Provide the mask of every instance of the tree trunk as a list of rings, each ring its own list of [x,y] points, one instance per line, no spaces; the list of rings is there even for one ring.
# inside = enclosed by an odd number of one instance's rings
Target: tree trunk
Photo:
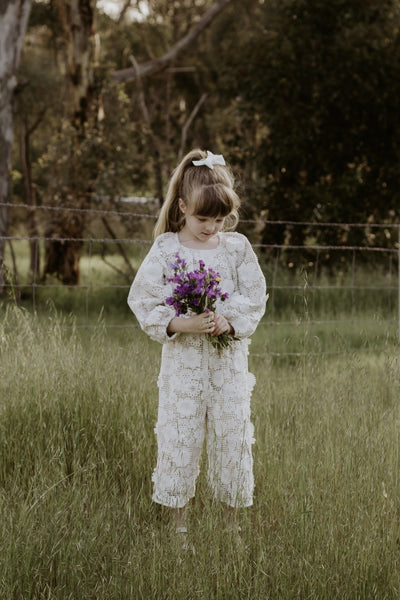
[[[85,138],[85,125],[90,119],[92,112],[94,45],[96,0],[57,0],[66,46],[66,76],[68,80],[70,95],[70,107],[71,121],[77,132],[77,139],[72,142],[78,146],[75,150],[79,152],[79,143]],[[45,245],[45,263],[43,275],[44,280],[48,274],[55,273],[65,284],[76,285],[79,281],[79,264],[83,243],[79,240],[83,238],[85,226],[85,220],[84,213],[76,214],[72,216],[67,213],[61,215],[48,224],[46,237],[60,239],[54,241],[48,240]],[[80,208],[87,206],[87,200],[92,190],[91,182],[87,181],[87,189],[76,190],[71,173],[71,196],[76,198],[75,207]]]
[[[71,217],[69,214],[61,214],[56,220],[50,221],[45,232],[45,237],[54,239],[46,239],[45,246],[45,262],[43,279],[48,274],[55,274],[65,285],[77,285],[79,282],[79,261],[83,243],[80,238],[83,236],[83,220],[79,215]]]
[[[31,7],[31,0],[0,0],[0,294],[4,293],[4,267],[5,239],[8,233],[8,225],[9,209],[3,205],[9,201],[9,177],[13,136],[13,118],[12,109],[13,95],[17,82],[15,73],[19,63],[22,45]]]
[[[57,0],[66,46],[66,73],[70,86],[73,124],[78,128],[82,128],[88,119],[88,109],[92,93],[93,77],[92,69],[94,48],[95,20],[96,0]]]
[[[26,121],[22,120],[21,124],[20,139],[20,152],[25,194],[25,203],[33,208],[28,210],[27,219],[27,226],[30,248],[29,278],[35,281],[40,271],[39,232],[36,219],[36,196],[32,181],[32,175],[30,151],[30,136],[39,124],[44,116],[44,111],[32,127],[28,128]]]
[[[140,75],[137,75],[137,84],[139,105],[142,113],[143,119],[147,127],[147,135],[150,151],[153,158],[154,172],[156,184],[156,194],[159,199],[161,206],[163,203],[163,186],[161,162],[161,154],[158,142],[152,128],[150,117],[147,107],[143,88]],[[135,68],[138,74],[138,64],[135,57],[131,54],[130,59]]]

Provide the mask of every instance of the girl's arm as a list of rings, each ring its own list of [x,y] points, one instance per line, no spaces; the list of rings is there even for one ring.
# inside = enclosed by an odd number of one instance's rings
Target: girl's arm
[[[138,270],[129,292],[128,299],[128,305],[134,313],[139,323],[142,330],[150,336],[153,340],[163,343],[171,340],[172,335],[167,334],[167,328],[172,319],[175,317],[175,311],[172,307],[165,304],[165,300],[168,295],[168,290],[165,285],[164,273],[166,272],[167,268],[161,247],[163,242],[160,236],[154,243]]]
[[[235,251],[236,261],[237,283],[235,291],[231,294],[227,300],[220,305],[220,311],[229,323],[233,329],[235,337],[242,338],[251,336],[254,332],[258,324],[264,313],[267,299],[265,278],[259,265],[257,257],[246,237],[240,234],[236,234],[232,241],[232,252]]]

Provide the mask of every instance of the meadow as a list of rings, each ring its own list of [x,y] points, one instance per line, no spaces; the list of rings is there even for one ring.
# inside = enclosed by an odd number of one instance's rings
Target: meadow
[[[224,527],[220,506],[211,498],[203,468],[189,515],[189,538],[196,552],[183,553],[173,534],[168,511],[151,502],[151,477],[156,455],[155,425],[160,347],[140,332],[125,306],[126,292],[123,287],[84,290],[84,304],[71,291],[37,290],[36,311],[31,311],[31,298],[26,292],[24,308],[11,303],[1,305],[0,345],[0,598],[7,600],[221,599],[322,600],[395,599],[400,597],[400,445],[399,369],[397,356],[396,297],[375,288],[359,292],[350,312],[347,295],[331,280],[318,291],[300,281],[299,289],[293,292],[277,289],[250,348],[250,368],[258,380],[251,402],[256,441],[254,448],[256,490],[254,507],[241,512],[242,540],[240,546]],[[46,294],[53,298],[46,305]]]

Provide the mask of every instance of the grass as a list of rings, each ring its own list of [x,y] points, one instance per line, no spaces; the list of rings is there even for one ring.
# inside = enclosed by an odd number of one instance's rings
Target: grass
[[[398,278],[395,266],[391,261],[374,265],[373,269],[345,267],[331,275],[323,270],[316,271],[315,264],[308,269],[286,269],[275,261],[263,263],[270,294],[266,316],[261,326],[262,335],[257,337],[253,345],[253,352],[261,355],[274,354],[276,361],[292,361],[291,356],[306,355],[332,354],[362,350],[367,352],[384,351],[397,343],[398,331]],[[28,272],[28,246],[26,240],[14,243],[21,297],[21,305],[46,321],[52,309],[65,314],[75,314],[77,328],[88,329],[95,327],[101,313],[109,329],[109,335],[113,335],[111,329],[115,328],[117,337],[121,335],[120,329],[135,326],[126,300],[132,276],[123,276],[126,269],[123,259],[112,246],[108,249],[107,264],[90,247],[86,248],[80,262],[81,277],[79,286],[71,287],[62,286],[56,278],[50,278],[44,283],[37,280],[33,286],[24,275]],[[137,269],[148,249],[147,244],[133,244],[127,247],[133,269]],[[9,253],[6,257],[7,264],[11,264]]]
[[[161,349],[137,329],[108,330],[103,319],[87,331],[76,327],[76,320],[48,309],[46,319],[32,316],[29,312],[10,306],[3,311],[0,327],[0,598],[8,599],[95,600],[150,598],[170,600],[213,599],[394,599],[400,597],[399,381],[394,338],[386,337],[381,350],[362,351],[354,346],[347,325],[340,332],[342,347],[348,354],[320,354],[315,336],[327,347],[336,330],[322,331],[309,320],[272,332],[266,323],[254,335],[250,365],[257,378],[252,407],[257,441],[254,448],[256,489],[255,506],[241,514],[243,547],[238,548],[222,526],[221,509],[209,495],[203,469],[190,513],[190,536],[197,553],[183,556],[170,532],[168,510],[151,503],[151,477],[156,455],[154,428],[157,407],[156,384]],[[301,355],[288,357],[266,355],[267,343],[278,349],[299,348]]]
[[[81,287],[68,289],[51,280],[48,287],[32,287],[21,275],[27,271],[26,248],[15,246],[22,287],[21,307],[0,305],[0,599],[11,600],[221,599],[319,600],[398,599],[400,595],[399,368],[397,356],[397,276],[387,269],[347,271],[333,275],[275,270],[276,264],[264,266],[271,294],[266,315],[253,338],[250,353],[250,367],[258,379],[251,403],[257,440],[254,449],[256,490],[254,506],[241,514],[243,547],[238,547],[224,529],[220,506],[213,501],[202,470],[190,512],[190,538],[197,552],[183,556],[171,532],[169,511],[151,502],[151,477],[156,457],[155,426],[160,348],[138,329],[125,301],[130,281],[106,266],[96,254],[83,256]],[[136,269],[147,248],[140,246],[131,262]],[[116,268],[125,268],[119,256],[114,254],[107,258]]]

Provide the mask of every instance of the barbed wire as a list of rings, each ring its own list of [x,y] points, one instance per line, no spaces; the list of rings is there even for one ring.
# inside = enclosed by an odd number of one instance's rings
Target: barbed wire
[[[271,292],[273,290],[312,292],[315,291],[324,291],[337,290],[339,286],[319,285],[310,284],[306,286],[304,284],[294,285],[274,285],[270,284],[267,289]],[[24,289],[30,287],[52,289],[65,289],[66,285],[61,283],[57,284],[49,283],[42,283],[34,281],[23,283],[3,283],[1,287],[13,289]],[[88,283],[84,284],[73,285],[74,289],[78,291],[88,290],[113,289],[130,289],[130,284],[121,285],[111,284],[96,284]],[[363,291],[372,291],[377,289],[377,286],[347,285],[340,285],[340,290],[344,291],[348,290]],[[397,291],[399,286],[379,286],[379,292]],[[273,323],[279,323],[275,321]]]
[[[392,318],[379,318],[379,322],[384,329],[387,340],[387,345],[377,344],[383,340],[373,339],[371,348],[366,344],[356,348],[352,347],[317,351],[304,349],[297,352],[280,351],[280,343],[276,348],[273,341],[265,352],[250,352],[250,357],[256,359],[269,357],[273,359],[298,359],[323,355],[347,355],[356,352],[393,352],[396,346],[396,330],[399,326],[400,315],[395,315],[399,301],[393,294],[397,291],[400,299],[399,276],[396,258],[400,251],[399,242],[392,239],[390,247],[375,246],[367,245],[278,244],[252,243],[253,248],[258,251],[269,250],[277,251],[274,257],[275,269],[265,266],[273,273],[268,284],[269,292],[281,291],[290,297],[290,291],[295,300],[300,293],[306,298],[307,294],[337,290],[352,293],[348,316],[329,319],[324,319],[317,311],[313,314],[296,315],[290,320],[280,319],[281,313],[272,307],[268,317],[263,319],[260,324],[266,339],[275,337],[273,329],[279,327],[307,328],[324,326],[342,328],[352,324],[357,328],[360,324],[377,319],[375,313],[367,318],[356,314],[356,300],[353,296],[359,291],[386,293],[388,301],[384,314],[391,314]],[[82,301],[85,311],[81,317],[86,322],[75,325],[81,330],[94,329],[98,325],[96,317],[92,320],[91,292],[102,289],[128,290],[131,284],[103,284],[90,281],[71,286],[62,283],[46,282],[37,275],[37,280],[21,283],[6,283],[3,287],[16,290],[16,294],[23,296],[27,289],[31,289],[33,309],[36,312],[36,302],[42,302],[40,289],[48,288],[50,296],[52,290],[67,288],[82,294]],[[76,243],[85,244],[85,256],[90,261],[95,252],[93,246],[100,245],[150,246],[154,241],[150,239],[83,236],[78,238],[58,235],[11,235],[0,238],[10,243],[17,242],[57,243],[63,244]],[[292,283],[278,281],[276,274],[279,262],[279,252],[284,253],[288,251],[315,252],[316,256],[311,264],[311,280]],[[352,270],[353,275],[351,282],[331,284],[319,279],[321,275],[317,268],[318,256],[334,252],[353,253]],[[372,280],[368,280],[365,285],[358,284],[355,274],[356,256],[363,253],[373,253],[387,256],[390,277],[374,286]],[[351,228],[360,228],[395,229],[400,233],[400,224],[386,223],[325,223],[319,222],[258,219],[243,219],[241,223],[291,226],[339,228],[347,230]],[[25,204],[15,204],[1,202],[0,206],[19,209],[80,213],[87,213],[96,216],[109,216],[125,218],[156,219],[154,215],[134,212],[88,208],[41,206],[35,207]],[[109,329],[136,331],[140,329],[134,318],[131,323],[117,324],[108,323],[104,326]]]
[[[152,244],[153,240],[145,240],[126,238],[104,238],[82,237],[72,237],[50,236],[2,236],[0,239],[7,241],[29,241],[44,242],[48,241],[64,243],[67,242],[92,243],[92,244],[96,243],[127,244]]]
[[[269,356],[277,358],[291,358],[289,357],[302,358],[307,357],[314,358],[320,356],[321,352],[312,351],[298,352],[274,352],[272,351],[267,353],[249,353],[249,357],[257,358],[261,358],[265,359],[266,356]],[[327,350],[322,353],[330,356],[337,355],[347,355],[354,354],[354,349],[350,349],[346,350]],[[386,346],[378,348],[360,348],[356,351],[362,351],[367,353],[371,353],[382,352],[387,350]]]
[[[23,203],[16,204],[3,202],[0,202],[0,206],[12,208],[23,208],[30,211],[41,210],[59,212],[70,212],[79,214],[83,214],[87,213],[92,214],[101,215],[142,218],[149,218],[154,220],[158,217],[144,213],[134,213],[127,211],[120,211],[89,208],[67,207],[60,206],[38,205],[23,204]]]
[[[42,205],[33,205],[21,203],[0,202],[0,206],[11,208],[23,208],[32,211],[38,210],[60,212],[86,213],[91,214],[115,216],[139,218],[157,219],[157,215],[153,215],[144,213],[88,208]],[[240,219],[240,223],[275,225],[282,225],[344,228],[357,228],[400,229],[400,223],[364,223],[356,222],[348,223],[330,222],[308,221],[280,220],[258,219]]]
[[[112,244],[130,244],[149,245],[153,243],[153,240],[143,240],[135,238],[104,238],[82,237],[41,236],[1,236],[0,239],[7,241],[24,241],[72,243],[82,243],[93,244],[97,243]],[[398,248],[389,248],[369,246],[328,245],[314,245],[272,244],[254,243],[252,248],[257,248],[281,250],[302,250],[325,251],[329,250],[354,251],[365,251],[383,253],[398,253]]]

